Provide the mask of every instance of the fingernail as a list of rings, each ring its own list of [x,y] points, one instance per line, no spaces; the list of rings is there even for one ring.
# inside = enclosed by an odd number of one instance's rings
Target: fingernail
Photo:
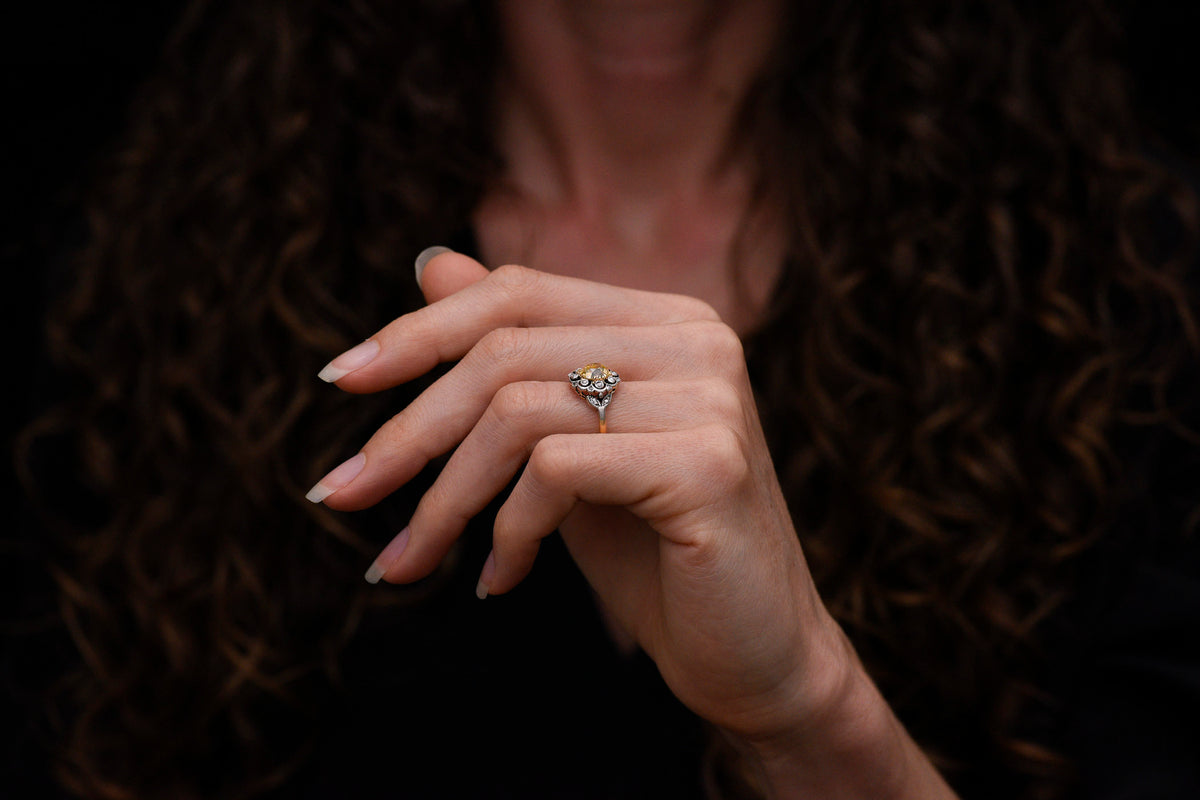
[[[366,458],[364,453],[360,452],[331,471],[316,484],[306,495],[306,499],[313,503],[320,503],[336,491],[342,488],[357,476],[365,465]]]
[[[488,596],[491,582],[494,580],[495,570],[494,550],[489,555],[482,570],[476,589],[476,595],[478,599],[483,600]]]
[[[453,252],[451,248],[440,246],[433,246],[427,248],[419,253],[415,260],[415,271],[416,281],[420,288],[422,275],[428,262],[437,256],[444,253]]]
[[[377,584],[389,567],[402,555],[409,541],[410,529],[407,525],[381,552],[369,567],[364,576],[366,581],[371,584]]]
[[[320,379],[327,382],[335,382],[345,376],[367,365],[379,354],[380,344],[374,340],[367,340],[362,343],[336,357],[317,374]]]

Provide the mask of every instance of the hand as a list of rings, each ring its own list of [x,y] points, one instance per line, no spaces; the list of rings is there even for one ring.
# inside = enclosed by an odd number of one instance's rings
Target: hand
[[[739,340],[707,305],[689,297],[634,291],[508,266],[490,272],[466,256],[447,252],[428,262],[421,284],[430,305],[398,319],[322,373],[348,392],[376,392],[415,378],[442,362],[460,362],[376,433],[353,460],[325,478],[312,496],[341,511],[366,508],[410,480],[435,456],[454,450],[444,470],[419,503],[410,523],[380,555],[367,576],[397,582],[415,581],[431,572],[466,526],[525,467],[495,521],[492,552],[480,573],[480,596],[510,591],[531,570],[540,540],[558,528],[575,561],[610,612],[652,657],[670,688],[690,709],[734,735],[778,796],[951,797],[951,793],[890,712],[817,595],[771,463],[757,415]],[[608,412],[608,433],[599,435],[597,413],[572,391],[565,377],[572,369],[600,359],[623,376]]]
[[[415,476],[431,458],[457,447],[441,475],[420,502],[408,527],[380,558],[384,580],[413,581],[432,571],[464,528],[525,464],[524,472],[496,518],[493,553],[483,570],[480,586],[493,595],[511,590],[531,569],[540,539],[558,529],[580,568],[610,611],[656,662],[671,689],[698,714],[740,734],[769,735],[789,722],[795,704],[820,692],[819,670],[835,676],[841,648],[814,590],[760,428],[738,338],[707,305],[689,297],[631,291],[509,266],[490,272],[461,254],[446,253],[429,262],[422,281],[430,305],[393,322],[373,337],[380,349],[373,361],[336,381],[347,392],[375,392],[415,378],[442,361],[462,360],[373,436],[363,449],[365,467],[350,483],[325,499],[330,507],[346,510],[368,507]],[[623,376],[608,411],[609,434],[599,435],[596,410],[574,394],[565,377],[574,368],[601,358]]]

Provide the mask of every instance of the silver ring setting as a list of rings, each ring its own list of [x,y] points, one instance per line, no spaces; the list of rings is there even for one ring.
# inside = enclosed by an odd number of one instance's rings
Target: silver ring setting
[[[606,433],[606,410],[621,379],[617,373],[600,363],[590,363],[573,371],[567,377],[574,391],[596,408],[599,415],[599,433]]]

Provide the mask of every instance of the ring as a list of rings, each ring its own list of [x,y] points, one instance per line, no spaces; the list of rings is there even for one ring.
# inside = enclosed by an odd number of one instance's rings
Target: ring
[[[574,391],[597,409],[599,416],[599,433],[606,433],[606,409],[620,380],[619,375],[600,363],[590,363],[569,373],[568,378]]]

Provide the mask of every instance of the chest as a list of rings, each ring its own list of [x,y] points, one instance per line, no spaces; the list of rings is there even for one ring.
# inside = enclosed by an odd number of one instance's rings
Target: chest
[[[625,205],[620,212],[601,214],[577,208],[534,209],[500,198],[486,201],[475,214],[474,225],[483,262],[491,267],[512,262],[548,272],[646,291],[687,294],[709,303],[735,330],[749,331],[766,304],[783,259],[784,241],[771,227],[736,210],[717,207],[665,210],[651,205]]]

